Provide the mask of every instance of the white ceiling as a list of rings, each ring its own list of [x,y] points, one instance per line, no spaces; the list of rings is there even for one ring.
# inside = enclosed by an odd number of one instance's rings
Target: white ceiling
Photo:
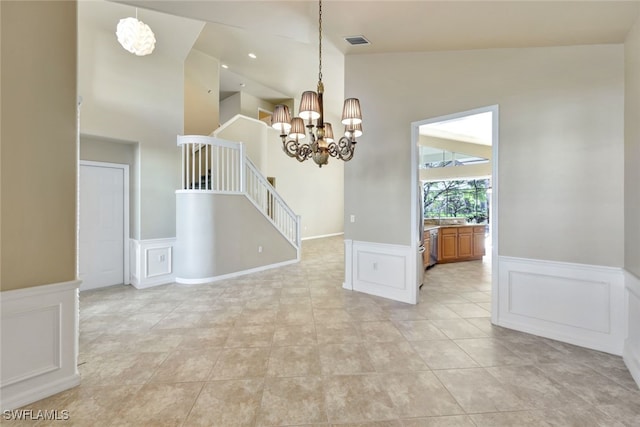
[[[342,85],[344,55],[371,53],[534,47],[585,44],[622,43],[640,12],[640,0],[629,1],[419,1],[325,0],[323,4],[323,79],[326,85]],[[243,90],[268,99],[297,97],[302,90],[314,89],[317,78],[318,56],[317,45],[318,5],[316,1],[246,1],[240,0],[214,1],[166,0],[162,1],[127,0],[119,2],[207,22],[194,47],[219,59],[230,67],[222,72],[221,91],[238,91],[240,83],[245,83]],[[372,42],[367,46],[351,46],[342,39],[350,35],[363,35]],[[179,38],[179,33],[166,29],[156,29]],[[259,57],[253,61],[246,55],[252,51]]]

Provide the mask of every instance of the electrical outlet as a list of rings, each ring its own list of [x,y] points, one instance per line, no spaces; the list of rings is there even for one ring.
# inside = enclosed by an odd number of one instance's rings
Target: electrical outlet
[[[258,253],[262,253],[263,249],[263,248],[262,246],[258,246]]]
[[[166,258],[167,257],[163,254],[162,254],[160,255],[159,256],[159,262],[165,262]]]

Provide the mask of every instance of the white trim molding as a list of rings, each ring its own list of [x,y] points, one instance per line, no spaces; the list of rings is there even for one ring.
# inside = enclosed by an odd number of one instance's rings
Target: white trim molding
[[[1,318],[1,355],[2,363],[0,369],[0,405],[3,410],[10,410],[36,401],[78,385],[81,381],[77,367],[78,341],[78,291],[81,281],[76,280],[66,282],[0,292]]]
[[[626,309],[623,271],[618,268],[499,256],[498,292],[499,298],[496,324],[509,328],[617,355],[622,355],[626,331]]]
[[[624,346],[623,358],[625,363],[636,383],[640,388],[640,278],[625,270],[625,282],[627,302],[628,332]]]
[[[207,277],[203,278],[191,279],[176,277],[174,282],[182,284],[200,284],[211,283],[219,281],[238,277],[249,274],[260,272],[293,264],[299,262],[298,258],[291,260],[257,267],[245,270],[224,274],[223,275]]]
[[[175,276],[173,259],[176,242],[176,238],[158,239],[140,240],[130,239],[130,257],[131,284],[138,289],[142,289],[175,282]]]
[[[343,288],[386,298],[410,304],[416,304],[418,289],[417,278],[416,253],[413,248],[409,246],[345,240],[345,280]]]
[[[344,235],[344,232],[338,232],[336,233],[327,234],[321,235],[310,236],[302,238],[301,237],[301,241],[311,240],[323,238],[333,237],[337,236]]]

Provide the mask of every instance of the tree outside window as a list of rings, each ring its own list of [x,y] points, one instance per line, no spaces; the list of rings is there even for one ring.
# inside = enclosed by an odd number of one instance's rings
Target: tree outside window
[[[464,217],[471,222],[482,223],[489,220],[489,206],[487,200],[487,190],[490,189],[490,179],[479,179],[477,180],[456,180],[425,182],[423,183],[424,209],[424,214],[425,218],[441,218]]]

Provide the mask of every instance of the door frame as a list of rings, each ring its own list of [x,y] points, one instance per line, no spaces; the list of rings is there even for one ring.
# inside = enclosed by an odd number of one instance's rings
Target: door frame
[[[499,171],[499,106],[495,104],[466,111],[425,119],[411,123],[411,183],[411,194],[417,194],[418,190],[419,174],[418,164],[419,160],[419,130],[420,126],[438,122],[456,119],[466,116],[488,112],[492,112],[492,167],[490,211],[490,221],[492,248],[491,255],[491,271],[492,279],[491,302],[492,306],[491,315],[492,324],[497,324],[499,307],[498,268],[498,229],[499,215],[498,211],[499,185],[498,175]],[[412,248],[414,252],[418,250],[419,239],[414,238],[413,234],[418,224],[418,209],[416,197],[411,197],[411,224]]]
[[[112,163],[86,160],[79,160],[78,177],[80,177],[80,166],[99,167],[117,169],[123,170],[123,185],[124,189],[123,196],[123,261],[123,285],[130,285],[130,239],[129,235],[130,231],[130,202],[129,179],[129,164]],[[76,265],[76,276],[79,277],[80,237],[80,187],[81,183],[78,179],[78,206],[77,229],[77,239],[78,255]]]

